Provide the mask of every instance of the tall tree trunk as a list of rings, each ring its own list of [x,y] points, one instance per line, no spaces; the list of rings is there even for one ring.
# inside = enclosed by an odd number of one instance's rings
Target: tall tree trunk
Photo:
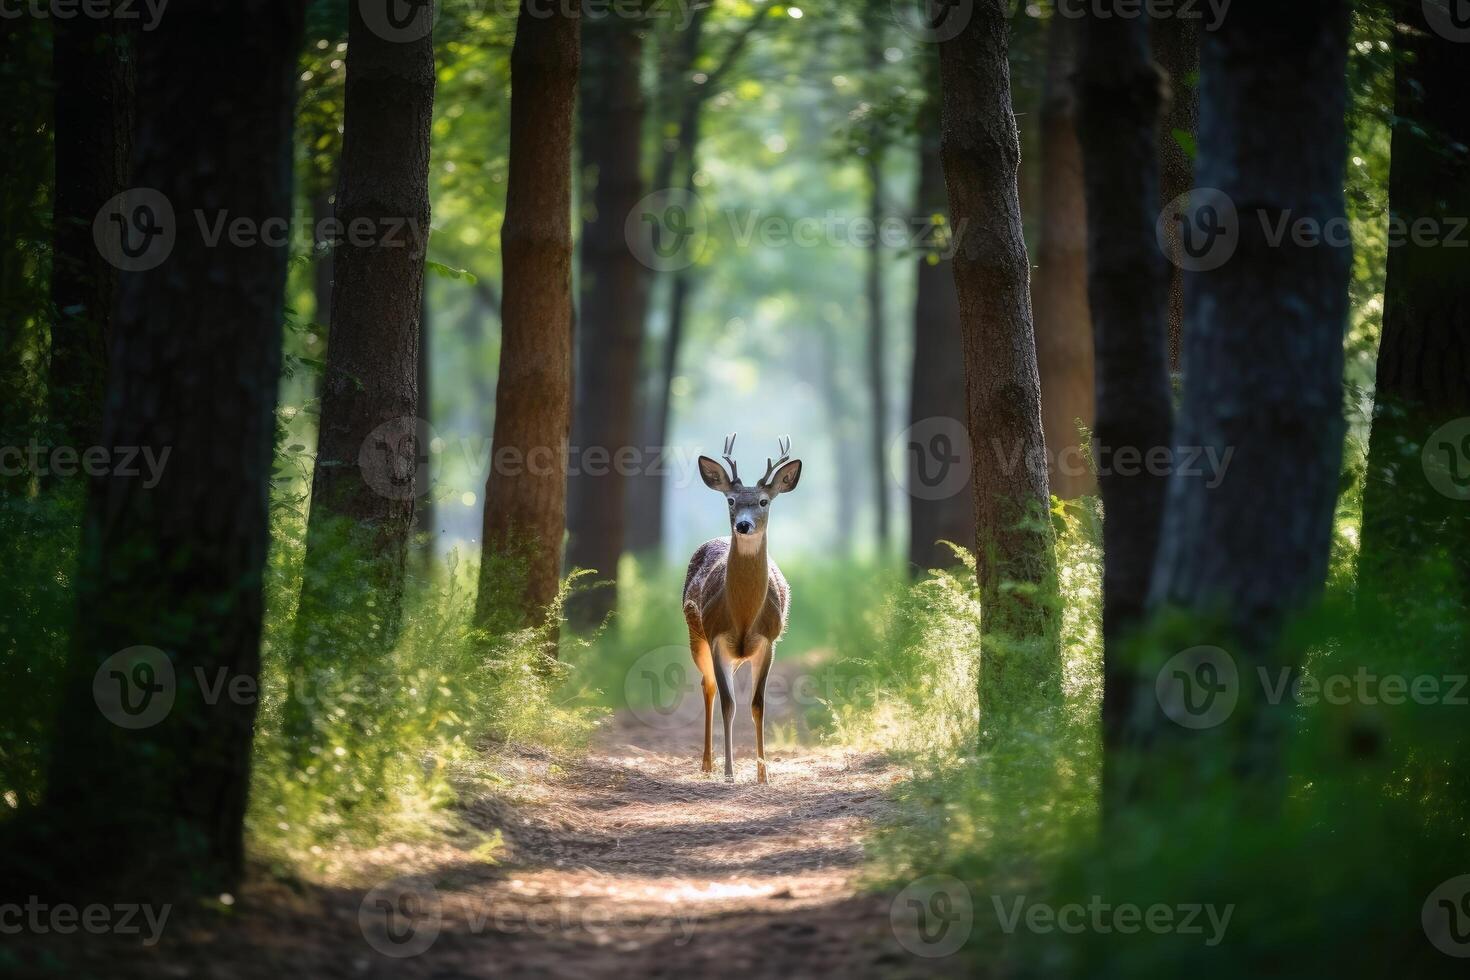
[[[1096,354],[1096,441],[1109,462],[1125,447],[1142,452],[1171,445],[1172,413],[1165,318],[1167,271],[1155,237],[1160,164],[1155,145],[1161,80],[1149,57],[1146,22],[1091,15],[1083,22],[1077,85],[1080,112],[1078,130],[1085,161],[1090,302]],[[1105,806],[1112,810],[1118,794],[1113,754],[1122,746],[1137,681],[1135,671],[1125,658],[1126,640],[1143,620],[1160,532],[1167,480],[1163,472],[1106,465],[1099,478],[1103,509],[1103,585],[1104,687],[1102,708]]]
[[[870,404],[869,441],[869,466],[873,481],[876,530],[876,554],[881,562],[887,554],[890,546],[889,473],[886,432],[887,388],[885,371],[884,314],[885,303],[883,225],[886,206],[883,183],[883,166],[886,153],[886,137],[882,121],[875,112],[868,136],[866,163],[869,219],[874,230],[867,257],[868,261],[864,286],[867,321],[866,372]],[[883,31],[877,25],[882,24],[879,0],[871,0],[869,7],[870,25],[866,33],[866,56],[868,67],[875,77],[880,77],[885,66]]]
[[[966,395],[958,297],[948,249],[953,239],[941,234],[934,241],[934,249],[918,257],[915,276],[914,345],[909,414],[911,444],[904,447],[908,459],[910,528],[909,561],[915,571],[956,565],[955,553],[938,542],[942,540],[970,547],[975,540],[975,509],[968,473],[962,483],[950,475],[951,466],[965,461],[949,431],[963,427],[966,419]],[[924,69],[927,93],[918,118],[919,170],[916,213],[928,224],[944,219],[944,227],[951,236],[940,148],[940,89],[937,52],[925,51]]]
[[[855,411],[849,400],[850,383],[841,370],[843,347],[837,324],[824,322],[821,329],[821,369],[826,417],[834,448],[834,460],[841,461],[857,458],[858,450],[852,428],[852,421]],[[835,497],[832,503],[832,512],[835,516],[832,552],[837,558],[846,559],[853,555],[856,512],[855,495],[843,481],[833,481]]]
[[[1075,127],[1075,102],[1071,78],[1075,66],[1078,21],[1058,14],[1051,22],[1041,119],[1042,163],[1041,210],[1037,274],[1031,286],[1035,307],[1037,353],[1050,491],[1063,499],[1073,499],[1095,491],[1096,484],[1085,458],[1079,425],[1092,429],[1094,408],[1093,345],[1087,295],[1087,224],[1083,185],[1081,152]]]
[[[107,361],[106,347],[118,270],[102,256],[93,239],[92,223],[105,203],[126,188],[134,107],[133,33],[120,20],[77,17],[56,20],[53,38],[56,172],[51,299],[55,313],[51,334],[50,391],[51,421],[59,429],[58,436],[80,451],[95,444],[100,434]]]
[[[502,340],[493,437],[494,460],[514,460],[514,465],[492,465],[486,486],[483,535],[485,554],[480,573],[477,617],[494,626],[505,617],[517,624],[540,623],[557,593],[565,521],[567,440],[571,407],[571,229],[572,132],[580,53],[578,11],[538,17],[532,0],[523,0],[512,53],[510,147],[506,213],[502,229],[503,283]]]
[[[423,460],[428,452],[416,384],[426,240],[429,232],[428,166],[435,75],[432,37],[426,24],[407,40],[381,36],[365,19],[364,3],[349,5],[343,144],[336,212],[343,228],[372,227],[370,240],[346,233],[334,253],[334,283],[298,628],[307,666],[318,655],[347,663],[352,649],[390,645],[398,627],[407,547],[413,524],[415,498],[425,492]]]
[[[1150,599],[1150,607],[1179,609],[1190,619],[1189,643],[1222,647],[1231,659],[1212,668],[1217,678],[1237,669],[1239,699],[1228,724],[1194,730],[1169,720],[1151,689],[1137,695],[1147,738],[1168,733],[1187,753],[1187,768],[1197,780],[1228,775],[1275,787],[1281,768],[1280,742],[1294,706],[1290,698],[1272,704],[1257,676],[1297,668],[1300,654],[1282,636],[1286,619],[1316,597],[1326,573],[1345,427],[1342,415],[1343,338],[1351,257],[1346,235],[1344,196],[1347,16],[1345,0],[1301,0],[1290,5],[1253,0],[1236,3],[1222,26],[1204,37],[1201,54],[1199,184],[1221,190],[1238,211],[1238,244],[1223,265],[1194,275],[1187,290],[1186,381],[1174,444],[1232,457],[1218,481],[1180,467],[1171,478]],[[1307,243],[1291,232],[1273,240],[1283,220],[1323,228],[1329,240]]]
[[[422,286],[420,313],[420,324],[416,366],[416,385],[419,402],[419,414],[429,425],[429,430],[433,432],[432,339],[432,325],[429,284],[427,279]],[[435,561],[437,529],[437,508],[432,486],[427,488],[416,509],[417,545],[416,551],[421,572],[431,575]]]
[[[942,153],[952,220],[962,230],[953,262],[963,342],[975,502],[984,648],[980,684],[981,726],[994,738],[998,714],[1059,697],[1060,661],[1055,625],[1055,570],[1035,346],[1029,295],[1029,264],[1023,236],[1017,186],[1019,145],[1010,92],[1004,0],[978,0],[967,26],[940,47],[943,94]]]
[[[640,24],[616,16],[588,20],[584,34],[579,116],[587,207],[581,241],[580,320],[573,441],[575,467],[568,486],[568,566],[592,570],[604,586],[580,592],[569,605],[569,618],[580,627],[595,625],[616,607],[617,564],[624,547],[627,473],[643,463],[629,457],[634,430],[634,404],[642,334],[646,273],[625,239],[625,222],[641,200],[640,154],[643,119]]]
[[[116,472],[91,484],[78,580],[79,618],[48,786],[45,873],[87,881],[93,899],[95,877],[118,872],[148,893],[180,889],[213,896],[239,881],[255,699],[205,696],[206,688],[256,683],[262,620],[262,578],[269,540],[268,506],[288,248],[264,243],[211,245],[194,216],[290,220],[293,102],[302,13],[298,5],[215,0],[175,8],[139,39],[133,179],[171,202],[177,239],[160,267],[120,276],[102,444],[145,447],[166,461],[156,486]],[[220,31],[235,22],[250,29]]]
[[[331,303],[334,273],[334,244],[319,236],[314,243],[318,251],[312,266],[312,279],[314,306],[313,321],[325,328],[331,325]],[[312,216],[316,234],[320,236],[331,230],[335,211],[332,199],[332,188],[324,186],[312,195],[311,204]]]
[[[659,89],[670,98],[663,112],[664,124],[674,126],[674,138],[663,140],[654,171],[652,187],[655,191],[680,187],[693,196],[700,115],[711,87],[707,76],[702,84],[692,82],[693,67],[699,56],[704,23],[712,7],[705,6],[692,10],[689,23],[678,35],[668,52]],[[691,284],[689,270],[679,267],[668,272],[666,332],[651,387],[645,386],[647,404],[642,416],[642,446],[666,453],[671,407],[671,387],[677,366]],[[663,472],[672,461],[671,455],[658,466],[647,467],[631,482],[627,499],[628,517],[627,547],[632,553],[657,556],[661,550],[667,473]]]
[[[1167,77],[1168,98],[1158,137],[1160,161],[1160,205],[1172,202],[1194,186],[1194,160],[1185,147],[1196,139],[1198,128],[1198,96],[1193,76],[1198,72],[1200,39],[1197,21],[1179,16],[1157,18],[1151,21],[1151,40],[1155,58]],[[1171,371],[1177,375],[1182,369],[1181,359],[1184,318],[1184,270],[1178,259],[1181,254],[1178,226],[1170,222],[1166,229],[1173,261],[1169,267],[1168,345]]]
[[[35,358],[44,351],[43,327],[48,299],[43,243],[52,232],[47,217],[47,185],[52,166],[52,147],[48,130],[51,111],[49,86],[36,86],[36,79],[49,79],[48,26],[42,19],[28,16],[0,16],[0,77],[7,93],[29,92],[24,98],[11,95],[0,101],[0,223],[0,391],[0,446],[24,446],[35,433],[43,396],[36,382]],[[33,476],[27,471],[0,476],[0,494],[29,494]]]
[[[1450,40],[1432,30],[1418,1],[1396,3],[1396,88],[1389,199],[1392,221],[1374,413],[1370,441],[1359,569],[1360,594],[1390,605],[1424,583],[1414,574],[1426,558],[1447,553],[1464,575],[1459,601],[1465,603],[1470,582],[1470,513],[1466,506],[1470,428],[1464,421],[1470,414],[1470,301],[1465,294],[1466,253],[1444,241],[1470,211],[1470,125],[1461,94],[1470,66],[1470,45]],[[1413,229],[1435,229],[1431,239]]]

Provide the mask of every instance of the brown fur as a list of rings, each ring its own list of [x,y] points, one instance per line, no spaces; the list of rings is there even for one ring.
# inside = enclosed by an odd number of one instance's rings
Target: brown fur
[[[683,608],[692,644],[707,643],[718,637],[729,636],[731,656],[743,658],[755,652],[755,645],[747,641],[760,636],[774,643],[784,631],[789,607],[789,587],[775,562],[767,557],[764,544],[756,555],[746,556],[731,552],[729,539],[717,538],[704,542],[693,555],[686,576],[683,594]],[[758,569],[762,561],[766,567],[764,576]]]

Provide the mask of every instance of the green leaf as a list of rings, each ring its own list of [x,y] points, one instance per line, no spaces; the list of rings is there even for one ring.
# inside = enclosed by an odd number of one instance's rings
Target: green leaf
[[[1178,146],[1183,150],[1190,160],[1195,160],[1197,152],[1197,145],[1194,135],[1188,131],[1176,128],[1171,131],[1173,137]]]
[[[466,281],[472,284],[477,282],[477,277],[466,269],[459,269],[431,260],[425,260],[425,269],[443,278]]]

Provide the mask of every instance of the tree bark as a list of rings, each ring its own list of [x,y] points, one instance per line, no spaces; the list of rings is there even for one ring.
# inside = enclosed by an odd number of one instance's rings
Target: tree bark
[[[49,77],[48,25],[38,17],[0,17],[0,77],[6,92],[31,91],[30,98],[8,97],[0,103],[0,232],[0,388],[6,393],[0,400],[0,446],[24,446],[35,433],[45,398],[29,365],[45,350],[42,332],[48,299],[43,243],[52,231],[46,216],[47,183],[53,165],[48,121],[51,111],[50,86],[35,86],[35,79]],[[32,473],[23,472],[0,476],[0,495],[26,495],[32,490]]]
[[[1158,137],[1160,161],[1160,206],[1173,201],[1194,187],[1194,160],[1182,143],[1196,138],[1198,130],[1198,94],[1192,78],[1198,71],[1200,38],[1197,20],[1175,16],[1157,18],[1151,22],[1151,38],[1154,54],[1167,79],[1168,97]],[[1182,338],[1184,323],[1184,272],[1181,264],[1176,261],[1169,265],[1168,347],[1171,371],[1177,376],[1181,371]],[[1177,259],[1181,253],[1177,226],[1171,223],[1167,228],[1171,253]]]
[[[1326,573],[1345,427],[1342,415],[1343,333],[1347,316],[1350,246],[1346,243],[1344,199],[1347,5],[1343,0],[1304,0],[1290,5],[1253,0],[1234,4],[1229,19],[1202,40],[1198,181],[1227,195],[1240,216],[1234,255],[1210,271],[1194,274],[1187,290],[1186,380],[1174,444],[1232,458],[1218,481],[1179,466],[1170,481],[1149,606],[1180,610],[1189,623],[1189,642],[1225,648],[1239,674],[1239,699],[1228,724],[1193,731],[1165,717],[1150,685],[1137,696],[1147,739],[1167,734],[1187,752],[1187,767],[1195,780],[1229,776],[1274,786],[1281,771],[1280,742],[1294,706],[1289,697],[1270,704],[1257,671],[1296,670],[1301,654],[1282,637],[1287,618],[1317,597]],[[1310,223],[1339,238],[1305,245],[1292,231],[1272,241],[1282,221]]]
[[[312,265],[312,279],[314,306],[313,319],[315,323],[328,329],[331,322],[331,303],[334,274],[334,244],[325,237],[325,233],[331,230],[335,211],[330,188],[323,187],[313,194],[311,201],[312,218],[315,225],[314,243],[318,250]]]
[[[1080,112],[1078,130],[1085,163],[1090,298],[1096,357],[1096,446],[1107,464],[1125,447],[1140,451],[1171,446],[1172,410],[1165,328],[1167,272],[1155,235],[1160,167],[1156,138],[1161,79],[1149,56],[1146,23],[1091,15],[1083,22],[1077,85]],[[1167,480],[1165,473],[1107,465],[1099,477],[1103,509],[1103,675],[1104,806],[1111,811],[1118,795],[1113,755],[1122,745],[1138,679],[1126,655],[1126,641],[1143,620],[1160,532]]]
[[[48,785],[44,873],[85,882],[93,900],[96,877],[120,873],[152,894],[180,889],[205,896],[233,889],[242,871],[242,826],[249,780],[254,698],[205,698],[203,685],[257,680],[262,619],[262,577],[269,541],[268,503],[288,249],[264,243],[210,245],[194,214],[280,221],[290,218],[293,103],[302,16],[300,5],[214,0],[175,8],[139,40],[134,182],[161,192],[173,205],[177,240],[160,267],[120,276],[102,444],[169,452],[156,486],[117,471],[91,484],[77,585],[80,614]],[[153,711],[154,699],[172,698],[172,708],[151,727],[125,728],[111,720],[139,717],[103,708],[114,681],[123,686],[123,705]],[[118,651],[140,646],[160,650],[140,673]],[[250,29],[220,31],[233,22]]]
[[[940,238],[933,249],[917,259],[914,317],[914,347],[909,416],[913,444],[904,447],[909,463],[910,563],[915,571],[956,565],[955,553],[938,542],[947,541],[968,547],[976,540],[973,492],[968,478],[957,491],[936,497],[947,489],[947,468],[956,457],[948,441],[930,442],[941,434],[922,425],[928,419],[954,420],[962,426],[966,419],[966,395],[958,300],[951,260],[945,256],[951,239]],[[919,171],[916,212],[926,224],[942,218],[950,236],[954,230],[949,222],[940,149],[940,88],[937,53],[924,51],[927,94],[918,117]]]
[[[868,133],[866,168],[869,219],[875,231],[868,251],[864,288],[867,319],[866,373],[869,399],[869,464],[874,490],[876,553],[881,562],[887,554],[890,546],[889,466],[886,433],[887,388],[885,370],[884,316],[885,294],[882,226],[886,207],[883,179],[883,169],[887,139],[882,120],[875,114]],[[880,79],[885,65],[883,32],[876,25],[881,23],[880,2],[869,0],[870,25],[866,33],[866,57],[869,71]]]
[[[698,84],[690,79],[700,51],[704,23],[712,7],[704,6],[691,11],[690,20],[669,51],[660,90],[671,97],[664,117],[675,129],[674,137],[663,141],[654,171],[652,189],[663,190],[678,186],[693,196],[700,119],[705,101],[711,90],[711,77]],[[643,415],[644,445],[665,454],[671,415],[671,387],[677,368],[691,286],[690,270],[681,268],[669,271],[667,332],[658,355],[659,367],[651,388],[646,389],[648,405]],[[627,548],[634,553],[657,556],[662,550],[665,495],[669,457],[659,466],[651,466],[631,483],[627,500],[628,524]]]
[[[1005,5],[1001,0],[978,0],[967,26],[940,46],[943,93],[942,153],[952,219],[962,231],[953,262],[963,340],[982,608],[981,726],[994,737],[998,714],[1059,697],[1060,667],[1055,625],[1055,569],[1035,345],[1029,295],[1029,263],[1023,236],[1017,184],[1019,145],[1010,92]]]
[[[1431,28],[1418,1],[1396,3],[1395,102],[1389,201],[1392,222],[1375,398],[1364,499],[1359,574],[1360,595],[1389,607],[1424,584],[1415,573],[1427,559],[1448,554],[1462,575],[1459,602],[1464,605],[1470,580],[1470,516],[1461,487],[1470,475],[1464,440],[1470,431],[1463,425],[1436,433],[1449,423],[1470,417],[1470,303],[1464,286],[1467,270],[1464,247],[1454,248],[1445,241],[1470,210],[1470,123],[1460,95],[1470,62],[1470,45],[1446,39]],[[1426,445],[1430,461],[1444,465],[1444,477],[1431,483],[1424,472]],[[1439,239],[1413,234],[1416,227],[1435,229]]]
[[[420,418],[417,372],[425,251],[429,227],[428,170],[435,73],[432,37],[427,25],[411,39],[388,38],[368,25],[362,3],[349,5],[343,146],[335,211],[345,233],[333,254],[333,292],[298,627],[302,661],[349,662],[353,649],[390,646],[397,631],[408,542],[412,532],[415,498],[425,492],[426,426]],[[367,237],[350,233],[355,225],[371,230]]]
[[[578,11],[538,17],[529,0],[523,0],[512,53],[510,147],[506,213],[502,229],[502,346],[496,398],[492,466],[486,486],[483,535],[485,554],[480,573],[477,618],[489,625],[541,623],[557,592],[565,521],[567,441],[571,409],[571,284],[572,238],[571,223],[572,133],[580,53]]]
[[[1052,493],[1063,499],[1073,499],[1096,491],[1096,482],[1085,458],[1079,424],[1090,431],[1094,417],[1093,342],[1087,296],[1088,225],[1083,186],[1081,151],[1075,127],[1075,102],[1071,78],[1075,66],[1078,22],[1069,16],[1054,16],[1050,29],[1045,86],[1041,111],[1042,172],[1038,267],[1032,287],[1043,422],[1048,464],[1048,484]]]
[[[93,240],[92,222],[105,203],[126,188],[134,108],[134,34],[122,20],[75,17],[56,21],[53,37],[56,160],[51,298],[55,314],[51,330],[50,396],[51,421],[59,437],[80,451],[95,444],[100,435],[107,362],[106,348],[118,270],[103,257]]]
[[[573,448],[575,467],[568,482],[568,567],[589,569],[603,586],[578,593],[568,607],[569,619],[580,628],[598,624],[617,606],[617,564],[624,547],[627,474],[643,464],[636,456],[631,459],[635,394],[642,336],[646,273],[625,237],[625,222],[643,195],[639,163],[644,110],[640,82],[641,26],[624,18],[604,16],[585,24],[579,111],[586,209],[582,231],[578,360],[574,413]]]

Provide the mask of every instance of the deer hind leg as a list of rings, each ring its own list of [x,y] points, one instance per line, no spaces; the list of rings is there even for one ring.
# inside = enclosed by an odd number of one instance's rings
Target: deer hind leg
[[[751,642],[758,645],[751,655],[755,665],[754,681],[752,694],[751,713],[755,733],[757,764],[757,783],[768,783],[767,765],[764,750],[764,715],[766,683],[773,660],[773,644],[763,638]]]
[[[704,739],[701,772],[713,773],[713,762],[712,740],[713,732],[713,708],[717,685],[709,642],[701,637],[691,637],[691,649],[695,663],[701,674],[704,705]]]
[[[717,687],[720,698],[724,735],[725,780],[728,782],[734,781],[732,729],[735,706],[732,658],[728,648],[728,640],[715,640],[713,654],[713,663]]]

